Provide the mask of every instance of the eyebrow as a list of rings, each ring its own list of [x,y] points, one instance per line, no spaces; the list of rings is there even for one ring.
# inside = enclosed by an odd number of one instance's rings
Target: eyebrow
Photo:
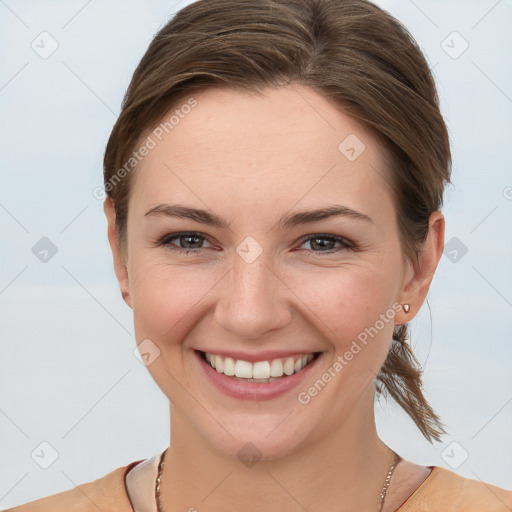
[[[312,210],[304,210],[283,216],[278,223],[278,227],[283,228],[288,228],[320,221],[333,217],[347,217],[373,224],[373,220],[365,214],[344,206],[338,205],[333,205],[328,207]],[[164,216],[178,218],[184,218],[192,220],[196,222],[219,228],[230,229],[230,223],[226,220],[206,210],[189,207],[177,204],[161,204],[145,212],[145,217],[152,216]]]

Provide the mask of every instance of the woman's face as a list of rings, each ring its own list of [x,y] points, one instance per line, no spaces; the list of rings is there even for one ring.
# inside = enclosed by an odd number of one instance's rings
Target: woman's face
[[[195,95],[195,107],[182,109],[172,125],[149,134],[156,144],[141,161],[133,177],[127,227],[126,280],[121,283],[129,294],[126,300],[133,309],[137,343],[143,342],[150,373],[171,401],[172,436],[192,439],[232,457],[249,441],[267,458],[280,457],[336,432],[348,420],[354,425],[372,419],[373,383],[389,349],[394,324],[408,321],[399,304],[404,301],[406,286],[414,272],[403,260],[393,200],[385,181],[384,153],[364,126],[339,111],[334,104],[305,86],[297,85],[266,90],[263,96],[212,88]],[[241,375],[257,377],[286,373],[270,383],[241,381],[216,370],[202,357],[204,353],[216,355],[213,362]],[[302,354],[301,364],[310,359],[317,354],[305,368],[288,377]],[[330,208],[342,211],[334,215],[304,213]]]

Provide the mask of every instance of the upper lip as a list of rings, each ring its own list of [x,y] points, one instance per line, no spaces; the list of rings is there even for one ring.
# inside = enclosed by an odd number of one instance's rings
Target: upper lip
[[[303,351],[295,350],[284,351],[272,350],[263,351],[256,353],[248,353],[240,351],[232,351],[212,349],[207,349],[203,350],[197,349],[201,352],[217,355],[224,357],[230,357],[234,360],[241,360],[254,363],[254,362],[265,361],[282,358],[292,357],[307,354],[315,354],[320,351],[305,350]]]

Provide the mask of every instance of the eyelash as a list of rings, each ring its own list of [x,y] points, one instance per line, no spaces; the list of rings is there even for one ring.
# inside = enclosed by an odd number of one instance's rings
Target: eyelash
[[[170,243],[177,239],[189,237],[192,238],[196,238],[208,241],[207,237],[197,232],[180,232],[168,234],[161,238],[157,243],[157,245],[176,252],[182,254],[196,253],[204,248],[188,249],[179,247]],[[312,240],[328,240],[331,242],[340,243],[344,246],[337,249],[332,249],[324,251],[316,251],[310,250],[308,251],[317,254],[333,254],[342,251],[356,251],[357,249],[355,245],[344,238],[339,236],[319,233],[317,234],[309,235],[301,240],[300,245],[302,245]]]

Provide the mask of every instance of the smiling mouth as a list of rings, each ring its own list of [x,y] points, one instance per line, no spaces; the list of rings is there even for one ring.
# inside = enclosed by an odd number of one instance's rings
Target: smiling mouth
[[[206,362],[219,373],[236,380],[247,382],[264,383],[268,383],[291,376],[301,371],[320,355],[321,352],[299,354],[292,356],[261,361],[253,363],[243,360],[200,351],[201,357]]]

